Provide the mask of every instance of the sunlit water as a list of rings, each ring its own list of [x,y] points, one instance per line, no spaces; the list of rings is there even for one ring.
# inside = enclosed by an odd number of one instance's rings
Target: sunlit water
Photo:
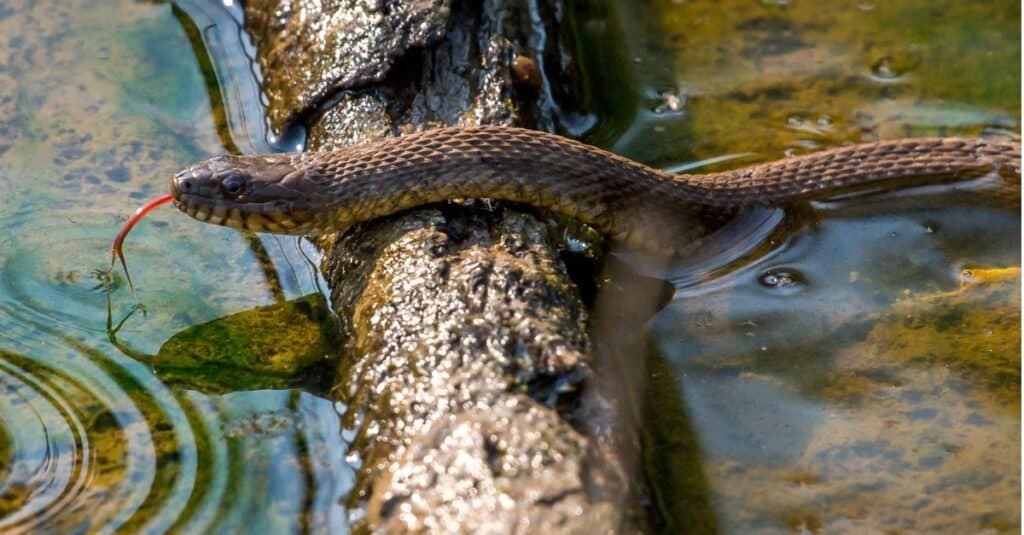
[[[340,530],[349,524],[343,501],[356,468],[344,458],[349,435],[321,384],[301,372],[323,356],[321,346],[283,343],[271,365],[244,370],[247,349],[214,365],[175,351],[195,326],[227,316],[236,318],[319,290],[308,247],[293,239],[263,238],[283,290],[275,291],[247,239],[232,230],[194,223],[171,210],[157,211],[134,231],[126,248],[138,294],[134,299],[121,278],[103,276],[116,229],[138,204],[163,192],[170,172],[212,153],[269,150],[249,59],[252,47],[235,26],[239,12],[212,4],[45,2],[0,4],[0,457],[0,531],[263,531]],[[648,475],[651,502],[665,526],[732,532],[806,530],[1019,531],[1019,279],[1009,278],[1009,292],[965,285],[963,271],[1019,266],[1019,217],[945,198],[845,202],[820,207],[817,217],[787,225],[771,213],[734,245],[668,270],[677,297],[653,319],[647,451]],[[592,141],[656,166],[705,170],[782,157],[844,142],[908,135],[965,134],[1016,137],[1019,127],[1019,8],[1009,3],[979,8],[940,2],[842,3],[817,11],[795,2],[668,2],[639,9],[627,3],[574,7],[596,110]],[[205,327],[228,339],[250,337],[227,321]],[[114,325],[131,313],[112,341],[108,336],[108,296]],[[275,146],[286,148],[298,142],[290,135]]]
[[[344,461],[346,439],[339,422],[339,406],[309,390],[252,381],[227,394],[221,379],[201,369],[174,369],[160,352],[163,342],[188,327],[277,301],[246,239],[231,230],[189,224],[171,209],[156,212],[133,232],[126,249],[139,294],[135,300],[119,275],[110,289],[103,273],[109,266],[110,242],[121,222],[143,201],[164,191],[170,173],[196,159],[225,151],[226,139],[245,150],[261,147],[262,115],[240,123],[238,109],[231,118],[231,136],[219,136],[203,74],[181,21],[186,19],[167,4],[68,2],[7,2],[0,6],[0,324],[0,531],[61,533],[117,530],[241,531],[254,525],[266,533],[346,527],[348,517],[339,502],[350,486],[352,470]],[[316,276],[294,238],[262,241],[276,264],[285,299],[316,292]],[[108,294],[115,323],[140,303],[145,306],[124,323],[113,346],[107,336]],[[237,36],[237,27],[221,22],[222,31]]]
[[[675,299],[651,321],[653,355],[648,360],[646,460],[653,509],[661,513],[666,532],[1017,532],[1020,528],[1020,279],[1020,222],[1018,214],[954,195],[856,199],[819,205],[815,214],[779,219],[763,214],[730,236],[739,240],[668,272],[676,287]],[[598,118],[590,140],[637,159],[676,169],[714,170],[847,143],[906,136],[961,135],[1019,139],[1020,7],[1016,2],[970,3],[943,1],[857,2],[666,1],[574,3],[574,19]],[[964,282],[973,267],[990,268],[1000,282],[975,287]]]

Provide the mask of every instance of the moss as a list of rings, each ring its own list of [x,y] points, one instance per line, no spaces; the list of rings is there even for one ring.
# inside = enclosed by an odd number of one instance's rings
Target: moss
[[[321,294],[313,294],[289,302],[255,308],[185,329],[166,341],[149,361],[163,380],[186,384],[190,388],[213,392],[248,389],[282,388],[302,382],[307,371],[324,366],[329,362],[337,336],[334,321]]]

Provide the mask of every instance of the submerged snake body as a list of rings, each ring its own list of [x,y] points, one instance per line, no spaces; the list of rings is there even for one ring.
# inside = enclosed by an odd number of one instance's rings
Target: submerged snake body
[[[700,175],[672,175],[588,145],[547,133],[508,127],[441,128],[330,152],[215,157],[180,172],[172,179],[171,190],[177,206],[193,217],[208,222],[259,231],[312,235],[337,231],[355,223],[389,215],[417,206],[459,198],[491,198],[528,204],[572,217],[633,248],[651,251],[676,251],[721,225],[746,208],[826,198],[850,192],[966,180],[992,174],[991,194],[1005,202],[1020,204],[1020,144],[979,139],[935,138],[893,140],[838,148],[736,170]]]

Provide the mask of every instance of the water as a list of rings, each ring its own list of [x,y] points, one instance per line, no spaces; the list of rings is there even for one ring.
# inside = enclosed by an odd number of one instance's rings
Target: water
[[[280,269],[271,285],[246,237],[226,229],[190,224],[172,210],[158,210],[134,231],[125,248],[139,294],[134,301],[121,276],[108,280],[110,242],[122,221],[141,202],[163,192],[170,174],[187,163],[232,147],[265,148],[261,113],[231,111],[231,128],[219,129],[202,69],[181,22],[183,13],[167,5],[124,1],[98,7],[90,2],[22,2],[0,6],[0,221],[0,451],[0,529],[5,532],[144,531],[237,531],[252,524],[267,532],[347,527],[347,512],[338,504],[352,480],[337,407],[301,374],[326,356],[316,337],[285,351],[252,345],[253,307],[268,306],[291,317],[293,325],[318,325],[324,302],[293,308],[279,304],[317,291],[315,272],[295,239],[265,239],[262,246]],[[219,334],[218,347],[236,342],[257,354],[236,351],[234,362],[217,357],[219,375],[192,344],[175,343],[184,329],[227,317],[204,328]],[[107,335],[108,299],[115,323],[135,310],[112,340]]]
[[[301,135],[267,136],[250,43],[237,30],[238,10],[213,3],[63,2],[54,0],[0,5],[0,310],[0,529],[7,531],[345,531],[350,515],[342,505],[359,460],[346,457],[347,432],[321,382],[330,333],[309,246],[288,238],[250,239],[229,229],[197,224],[170,209],[154,212],[133,232],[125,248],[139,295],[133,299],[121,276],[106,276],[111,238],[134,207],[164,191],[171,173],[212,153],[294,148]],[[650,502],[666,528],[735,532],[820,530],[1019,531],[1019,276],[1020,226],[1018,216],[942,196],[823,204],[812,218],[755,213],[726,240],[662,274],[675,285],[675,298],[651,320],[644,444]],[[691,2],[572,4],[593,96],[590,141],[664,168],[708,170],[767,160],[851,141],[910,135],[980,135],[1016,137],[1019,131],[1019,7],[1011,3],[897,2],[893,3]],[[279,267],[268,273],[263,255]]]
[[[1008,211],[954,195],[900,196],[819,204],[814,214],[759,214],[730,233],[728,241],[668,270],[675,298],[651,320],[644,443],[651,502],[666,532],[1015,532],[1020,530],[1020,276],[1020,222],[1016,208]],[[697,172],[769,160],[851,142],[919,135],[975,135],[1019,139],[1019,5],[1010,1],[981,4],[906,0],[886,3],[697,1],[613,2],[572,4],[598,123],[588,139],[622,154],[667,168]],[[972,266],[991,268],[992,283],[971,286],[962,274]]]

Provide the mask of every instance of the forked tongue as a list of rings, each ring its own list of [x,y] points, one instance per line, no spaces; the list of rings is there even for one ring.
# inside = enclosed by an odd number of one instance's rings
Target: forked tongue
[[[162,205],[172,202],[175,198],[170,194],[166,194],[150,201],[139,207],[129,219],[123,225],[115,238],[112,248],[111,270],[113,270],[115,263],[115,259],[119,259],[125,273],[130,288],[134,297],[135,291],[126,263],[123,251],[123,242],[127,235],[136,224],[152,210]]]

